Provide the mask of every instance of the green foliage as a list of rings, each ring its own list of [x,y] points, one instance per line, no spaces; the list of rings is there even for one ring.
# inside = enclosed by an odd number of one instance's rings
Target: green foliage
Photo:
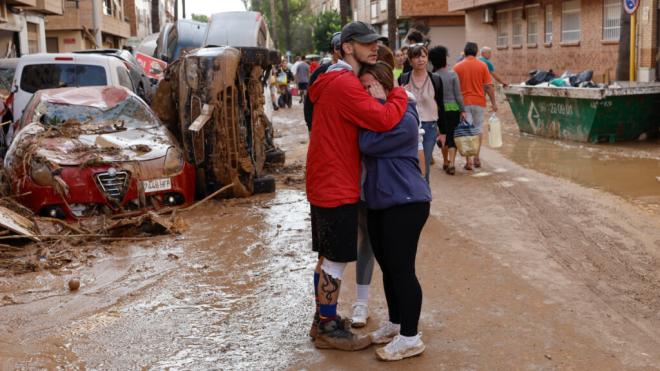
[[[208,19],[209,20],[207,15],[199,14],[195,14],[193,13],[191,17],[192,17],[192,20],[200,22],[208,23]]]
[[[340,15],[336,10],[323,11],[315,20],[314,25],[313,43],[315,50],[322,51],[331,52],[330,43],[332,35],[341,30],[341,24]]]
[[[313,17],[310,10],[309,4],[309,0],[288,0],[289,18],[289,24],[285,25],[283,19],[283,0],[275,0],[276,11],[275,18],[277,30],[277,40],[274,40],[278,49],[282,52],[286,52],[285,33],[285,26],[288,26],[291,39],[291,52],[295,55],[303,55],[310,52],[313,48],[312,41],[312,29]],[[249,10],[261,12],[266,20],[271,36],[274,37],[273,26],[270,4],[270,0],[252,0],[249,6]]]

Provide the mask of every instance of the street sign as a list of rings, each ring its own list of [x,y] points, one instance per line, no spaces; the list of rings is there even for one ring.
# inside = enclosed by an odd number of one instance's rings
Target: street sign
[[[634,14],[638,8],[640,4],[640,0],[623,0],[623,2],[624,10],[629,14]]]

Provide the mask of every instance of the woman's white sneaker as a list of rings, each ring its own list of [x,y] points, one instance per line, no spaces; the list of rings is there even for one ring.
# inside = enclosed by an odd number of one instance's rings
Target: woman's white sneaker
[[[400,324],[395,324],[389,321],[387,321],[377,330],[370,334],[372,343],[377,344],[385,344],[391,341],[394,337],[398,335],[400,330]]]
[[[376,355],[379,360],[386,361],[395,361],[410,357],[416,356],[424,352],[425,347],[420,334],[413,337],[405,337],[398,335],[386,346],[377,350]]]
[[[369,319],[368,312],[368,306],[366,303],[356,302],[352,307],[353,311],[352,318],[352,327],[359,328],[364,327],[367,323],[368,317]]]

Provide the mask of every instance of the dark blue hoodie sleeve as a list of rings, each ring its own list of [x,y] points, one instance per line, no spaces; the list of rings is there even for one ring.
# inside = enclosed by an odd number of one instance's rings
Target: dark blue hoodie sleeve
[[[391,130],[386,132],[378,133],[364,129],[360,130],[359,144],[361,152],[366,155],[374,157],[389,157],[396,156],[407,151],[407,146],[411,144],[415,144],[415,149],[417,148],[418,132],[415,116],[408,110],[404,115],[401,123],[396,126]]]

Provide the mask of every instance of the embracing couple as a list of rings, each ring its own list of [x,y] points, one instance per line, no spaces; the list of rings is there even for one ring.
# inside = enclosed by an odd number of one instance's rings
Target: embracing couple
[[[380,360],[397,360],[423,353],[425,347],[417,328],[421,310],[422,292],[415,273],[415,261],[419,236],[429,214],[431,191],[420,170],[418,156],[419,134],[419,119],[414,105],[403,88],[394,86],[393,66],[378,59],[378,41],[383,38],[364,22],[352,22],[343,27],[338,47],[341,58],[316,79],[309,89],[309,97],[313,105],[312,126],[307,158],[306,189],[311,208],[312,244],[319,257],[314,276],[316,311],[310,334],[317,348],[352,350],[364,349],[373,343],[388,344],[375,352]],[[369,336],[352,333],[349,321],[342,320],[337,314],[337,304],[343,274],[347,264],[357,260],[358,212],[361,189],[367,206],[367,224],[373,252],[381,268],[390,320]],[[361,180],[362,163],[366,174]]]

